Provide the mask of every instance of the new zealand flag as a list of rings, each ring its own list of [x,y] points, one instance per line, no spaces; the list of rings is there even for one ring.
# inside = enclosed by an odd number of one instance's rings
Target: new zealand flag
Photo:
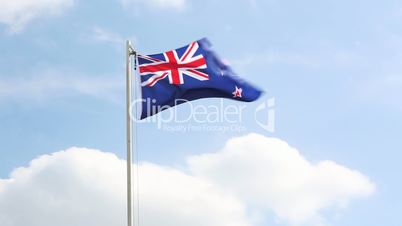
[[[142,106],[140,118],[142,119],[148,117],[168,108],[189,101],[203,98],[216,97],[227,98],[241,101],[250,102],[256,100],[261,95],[262,91],[246,82],[235,75],[231,68],[220,59],[211,48],[210,42],[205,38],[194,42],[184,47],[158,54],[148,55],[138,55],[139,73],[141,77],[141,94]]]

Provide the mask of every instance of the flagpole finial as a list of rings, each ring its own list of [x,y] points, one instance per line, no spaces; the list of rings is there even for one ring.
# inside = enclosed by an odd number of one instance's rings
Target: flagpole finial
[[[127,49],[130,55],[135,55],[136,53],[136,51],[134,49],[130,40],[126,40],[126,43]]]

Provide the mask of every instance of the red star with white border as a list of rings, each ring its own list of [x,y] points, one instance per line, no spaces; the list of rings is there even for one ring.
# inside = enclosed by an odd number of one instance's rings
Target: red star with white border
[[[242,98],[242,88],[237,88],[239,87],[235,86],[235,91],[232,93],[234,98],[238,97],[241,98]]]

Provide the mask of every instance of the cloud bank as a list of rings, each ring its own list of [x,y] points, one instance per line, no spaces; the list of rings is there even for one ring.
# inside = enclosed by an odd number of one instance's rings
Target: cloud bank
[[[0,0],[0,22],[9,26],[11,32],[17,32],[24,28],[29,22],[35,19],[46,16],[59,14],[64,10],[70,7],[74,4],[74,0]]]
[[[114,101],[124,86],[123,82],[114,76],[107,76],[101,75],[97,76],[81,75],[78,73],[69,71],[67,72],[61,72],[58,70],[46,70],[39,73],[33,72],[34,76],[16,76],[18,77],[6,76],[0,79],[0,102],[13,100],[22,101],[30,100],[31,101],[41,101],[57,97],[63,96],[84,95]]]
[[[316,225],[322,222],[320,210],[332,206],[344,206],[352,199],[369,196],[375,189],[374,184],[363,174],[330,161],[323,161],[316,164],[310,163],[302,157],[298,151],[279,139],[270,138],[255,134],[229,140],[224,149],[214,153],[188,157],[187,166],[183,169],[143,162],[139,166],[140,222],[141,226],[156,226],[161,224],[171,226],[189,225],[202,226],[251,226],[263,222],[262,216],[271,211],[283,222],[294,225]],[[121,226],[125,225],[125,161],[118,158],[113,154],[85,148],[72,148],[35,158],[28,166],[15,169],[11,174],[9,179],[0,180],[0,221],[2,226],[18,226],[23,225],[38,226],[69,225],[82,226],[95,225],[99,226],[114,225]]]
[[[180,11],[184,10],[187,6],[188,4],[187,0],[122,0],[123,7],[129,7],[134,6],[132,7],[137,7],[140,5],[144,5],[151,9],[160,9],[158,10],[165,9],[171,9],[175,10]]]
[[[316,164],[309,163],[296,149],[291,147],[285,142],[275,138],[269,138],[256,134],[246,136],[229,140],[223,150],[216,153],[206,154],[190,157],[188,161],[192,174],[217,185],[239,198],[250,207],[259,211],[272,210],[279,218],[296,225],[304,223],[319,223],[322,219],[320,212],[323,208],[333,206],[346,206],[350,199],[368,196],[375,191],[375,186],[367,177],[357,171],[349,169],[332,161],[321,161]]]

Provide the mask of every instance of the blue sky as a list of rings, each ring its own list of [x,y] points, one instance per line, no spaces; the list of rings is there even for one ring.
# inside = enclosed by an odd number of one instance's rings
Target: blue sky
[[[402,34],[401,30],[402,4],[397,1],[281,1],[271,0],[205,1],[183,0],[72,1],[58,0],[55,6],[38,10],[29,17],[23,18],[32,8],[12,11],[0,10],[0,178],[7,178],[14,168],[27,165],[29,161],[39,156],[72,147],[86,147],[114,153],[121,158],[125,158],[125,81],[124,40],[130,39],[138,51],[144,53],[156,53],[179,47],[203,37],[208,37],[219,54],[224,57],[241,76],[259,85],[266,92],[260,101],[247,105],[251,110],[269,98],[275,98],[275,132],[266,132],[247,117],[244,122],[245,131],[221,133],[208,132],[176,133],[159,130],[155,124],[142,124],[138,126],[138,149],[141,160],[169,166],[182,165],[188,156],[212,152],[222,148],[229,138],[255,133],[280,138],[299,150],[302,155],[312,163],[328,159],[361,172],[375,183],[376,191],[368,198],[351,202],[346,209],[334,214],[331,209],[324,209],[323,213],[332,225],[399,225],[397,216],[402,210],[402,206],[398,201],[402,185],[399,179],[402,124],[402,54]],[[287,225],[268,218],[260,225]],[[218,104],[217,100],[198,100],[199,105]],[[224,104],[234,104],[228,100]]]

